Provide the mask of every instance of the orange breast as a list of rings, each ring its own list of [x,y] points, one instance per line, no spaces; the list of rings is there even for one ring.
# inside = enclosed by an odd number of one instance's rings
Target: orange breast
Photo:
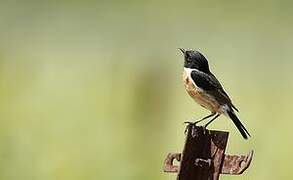
[[[192,81],[187,75],[185,71],[183,73],[183,81],[185,88],[187,92],[194,100],[196,102],[202,106],[203,107],[211,111],[212,112],[219,112],[219,105],[214,98],[213,98],[207,94],[198,90],[197,86],[196,88]]]

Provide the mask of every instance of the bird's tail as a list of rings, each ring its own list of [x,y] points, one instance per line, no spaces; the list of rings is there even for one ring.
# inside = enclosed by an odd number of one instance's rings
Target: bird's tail
[[[250,136],[250,135],[246,128],[244,126],[240,121],[233,111],[232,110],[228,110],[227,112],[229,116],[232,120],[235,125],[245,140],[246,139]]]

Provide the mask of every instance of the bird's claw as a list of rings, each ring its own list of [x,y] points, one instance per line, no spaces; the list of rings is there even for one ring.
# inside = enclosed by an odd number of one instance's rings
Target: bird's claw
[[[195,128],[197,123],[201,121],[189,122],[191,121],[187,121],[183,123],[188,125],[185,127],[184,134],[188,134],[187,133],[189,129],[190,126],[190,128],[192,137],[198,136],[197,135],[197,133]],[[203,130],[203,134],[208,134],[209,132],[206,125],[202,126],[198,126],[201,127]]]
[[[183,123],[186,124],[187,124],[184,131],[184,134],[188,134],[187,133],[189,129],[190,126],[191,128],[191,133],[192,137],[195,137],[196,135],[196,129],[195,128],[197,123],[201,121],[189,122],[191,121],[187,121]]]
[[[193,130],[194,128],[193,127],[197,125],[196,124],[199,122],[197,121],[193,122],[189,121],[185,121],[184,124],[187,124],[184,131],[184,134],[187,134],[188,128],[188,127],[192,126],[192,128]]]

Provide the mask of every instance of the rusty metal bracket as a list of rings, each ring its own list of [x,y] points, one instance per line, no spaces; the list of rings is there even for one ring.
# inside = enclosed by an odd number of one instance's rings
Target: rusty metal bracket
[[[228,132],[208,130],[191,124],[187,126],[187,135],[185,145],[182,153],[169,153],[166,158],[164,164],[163,171],[169,173],[178,173],[177,180],[217,180],[220,174],[238,175],[243,173],[249,166],[252,160],[253,155],[253,151],[251,151],[246,155],[226,155],[225,152],[226,147],[229,133]],[[181,165],[174,165],[175,158]]]
[[[164,171],[165,172],[173,173],[171,172],[178,173],[179,171],[179,166],[177,166],[173,164],[175,158],[177,161],[181,161],[181,153],[169,153],[166,158],[164,164],[163,172]]]
[[[221,174],[226,174],[239,175],[243,173],[249,166],[252,160],[253,154],[253,150],[252,150],[246,155],[225,155],[221,172]]]

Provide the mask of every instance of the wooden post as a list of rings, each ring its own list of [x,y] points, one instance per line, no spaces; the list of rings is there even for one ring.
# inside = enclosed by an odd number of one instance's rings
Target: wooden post
[[[165,161],[164,168],[165,172],[174,172],[178,173],[177,180],[218,180],[220,174],[241,174],[244,170],[248,168],[252,159],[253,151],[251,151],[248,155],[244,156],[239,156],[225,155],[225,151],[228,139],[229,132],[208,130],[201,127],[196,126],[190,123],[187,127],[187,135],[185,145],[182,153],[169,153]],[[181,161],[180,166],[173,166],[173,160]]]

